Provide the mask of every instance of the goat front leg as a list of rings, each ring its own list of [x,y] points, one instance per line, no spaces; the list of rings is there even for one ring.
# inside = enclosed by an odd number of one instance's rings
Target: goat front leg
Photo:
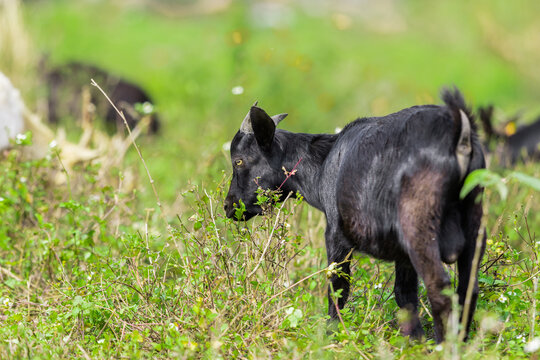
[[[339,230],[334,230],[329,227],[326,232],[326,244],[328,264],[337,263],[336,268],[339,269],[336,273],[332,274],[330,278],[330,284],[328,288],[328,302],[329,308],[328,313],[331,319],[338,319],[338,311],[343,308],[349,295],[350,287],[350,260],[346,257],[350,255],[351,249],[347,244],[344,236]],[[339,296],[336,307],[333,294],[339,293]]]
[[[403,259],[405,260],[396,261],[395,266],[396,274],[395,278],[394,291],[396,303],[402,310],[406,311],[406,319],[400,323],[401,332],[405,336],[409,336],[416,339],[420,339],[424,334],[418,315],[418,277],[416,272],[409,260]]]

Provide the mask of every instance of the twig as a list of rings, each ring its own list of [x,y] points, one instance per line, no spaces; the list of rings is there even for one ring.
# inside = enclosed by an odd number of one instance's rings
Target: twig
[[[212,201],[211,197],[208,194],[205,188],[204,191],[204,192],[206,196],[207,196],[209,200],[210,212],[211,218],[214,225],[214,229],[216,234],[216,239],[217,239],[220,250],[222,249],[219,233],[217,228],[217,224],[215,219],[213,210]]]
[[[509,314],[506,318],[503,324],[503,326],[501,330],[500,331],[498,339],[496,343],[495,350],[497,350],[502,340],[503,334],[508,322],[510,318],[511,314]]]
[[[529,335],[529,341],[532,341],[534,337],[535,333],[536,312],[536,296],[538,288],[538,277],[535,276],[533,279],[533,289],[532,304],[531,309],[532,313],[530,318],[531,318],[530,330]]]
[[[71,187],[70,176],[68,172],[61,159],[59,151],[55,151],[55,154],[66,176],[66,184],[68,188],[69,199],[72,200],[72,192]]]
[[[285,183],[291,176],[295,175],[296,171],[296,169],[302,159],[302,157],[300,157],[300,158],[296,164],[291,171],[287,173],[287,175],[285,179],[282,183],[278,188],[277,190],[280,190]]]
[[[102,93],[122,119],[127,130],[133,145],[136,150],[141,161],[146,171],[148,178],[156,199],[157,205],[160,210],[160,215],[165,222],[167,227],[168,232],[172,235],[172,229],[166,220],[161,202],[153,179],[148,168],[140,150],[136,143],[126,119],[122,111],[119,110],[101,87],[91,78],[91,84],[99,89],[100,92]]]
[[[481,220],[481,225],[476,240],[476,244],[473,259],[471,266],[471,270],[468,283],[467,290],[464,302],[461,323],[461,327],[458,338],[460,342],[464,340],[467,334],[467,327],[471,304],[473,290],[475,283],[477,280],[477,274],[479,266],[481,250],[485,234],[486,220],[486,209],[484,209]]]
[[[253,270],[247,275],[246,279],[250,278],[258,269],[260,266],[273,237],[273,234],[277,226],[278,220],[279,222],[279,217],[280,213],[284,206],[287,199],[290,197],[291,193],[289,193],[283,202],[277,213],[275,222],[267,241],[266,245],[261,255],[257,264]]]
[[[77,347],[78,347],[82,354],[85,359],[89,360],[91,359],[88,354],[81,345],[77,343]]]
[[[342,318],[338,304],[337,297],[334,299],[332,295],[334,292],[333,286],[331,282],[330,284],[331,291],[330,295],[332,298],[336,312],[337,316],[345,331],[348,336],[350,335],[348,330],[344,323],[343,318]]]
[[[20,282],[22,282],[22,279],[20,278],[9,270],[4,268],[0,266],[0,271],[11,277],[16,280]]]
[[[261,308],[268,303],[277,297],[288,291],[303,282],[319,274],[328,270],[330,266],[331,265],[327,266],[327,267],[307,276],[293,284],[288,287],[280,292],[274,295],[261,304]],[[344,261],[341,262],[333,266],[338,266],[343,264],[346,262],[350,261],[349,257],[352,252],[352,249],[351,251]]]

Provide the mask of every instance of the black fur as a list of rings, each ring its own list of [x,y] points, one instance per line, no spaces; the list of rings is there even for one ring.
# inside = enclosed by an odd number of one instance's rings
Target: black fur
[[[78,62],[72,62],[53,68],[45,72],[45,81],[48,88],[48,120],[54,124],[64,117],[77,117],[81,114],[82,90],[86,85],[90,90],[91,100],[96,107],[96,114],[106,120],[115,130],[124,128],[123,120],[100,92],[90,84],[90,79],[94,79],[108,94],[115,105],[123,112],[128,124],[131,128],[135,127],[139,119],[134,116],[133,106],[137,103],[153,102],[150,96],[139,86],[125,79],[117,77],[102,69],[92,65]],[[150,117],[149,132],[154,133],[158,132],[160,125],[160,121],[156,113]]]
[[[479,108],[479,113],[485,136],[485,144],[487,149],[493,149],[499,143],[503,145],[499,152],[501,165],[512,166],[519,162],[531,160],[536,161],[540,160],[540,116],[533,123],[519,127],[513,135],[507,135],[504,131],[499,131],[493,127],[492,123],[493,113],[493,105],[483,107]],[[507,123],[518,121],[518,116],[515,116],[508,120]]]
[[[285,177],[282,167],[291,170],[300,159],[295,176],[290,177],[282,187],[283,193],[300,192],[309,204],[324,212],[327,221],[326,242],[328,262],[344,263],[340,266],[346,275],[351,271],[346,257],[352,249],[366,253],[378,258],[395,262],[396,268],[395,294],[398,305],[410,312],[410,318],[401,325],[404,335],[419,337],[424,334],[417,314],[418,300],[417,296],[418,276],[424,280],[432,307],[437,341],[443,341],[445,319],[450,309],[450,299],[440,292],[450,284],[441,262],[458,262],[459,278],[459,300],[463,305],[470,274],[472,260],[482,213],[481,204],[474,199],[483,191],[478,187],[466,198],[460,201],[459,194],[463,182],[456,157],[456,146],[461,130],[460,110],[464,111],[471,122],[472,118],[459,91],[445,91],[442,96],[447,105],[441,106],[431,105],[415,106],[384,117],[358,119],[348,125],[338,134],[299,134],[273,128],[266,113],[258,108],[250,110],[252,124],[267,121],[267,126],[253,126],[254,134],[238,131],[231,144],[233,176],[225,204],[227,216],[234,217],[236,205],[241,199],[246,206],[245,220],[260,213],[261,209],[255,204],[257,187],[275,189],[282,184]],[[475,125],[471,123],[471,151],[467,173],[484,166],[483,153],[475,132]],[[347,276],[335,276],[331,280],[334,291],[343,290],[337,306],[343,309],[350,287]],[[332,318],[338,317],[336,307],[329,295],[329,313]],[[475,283],[472,300],[475,307],[479,287]],[[261,144],[260,138],[271,139],[271,146]],[[257,127],[271,133],[257,133]]]

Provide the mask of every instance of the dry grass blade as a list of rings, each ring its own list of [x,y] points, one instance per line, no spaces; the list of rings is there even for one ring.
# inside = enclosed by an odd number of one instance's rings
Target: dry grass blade
[[[477,275],[478,271],[475,269],[479,269],[480,258],[483,241],[485,235],[486,221],[487,207],[484,201],[483,210],[483,214],[479,231],[476,242],[475,250],[471,267],[472,271],[471,271],[464,303],[461,323],[461,327],[458,338],[459,341],[463,341],[467,335],[467,322],[469,317],[469,313],[475,309],[471,309],[471,302],[474,285],[477,280]]]
[[[124,115],[122,111],[119,110],[106,93],[92,78],[90,83],[97,88],[105,97],[118,114],[122,119],[125,126],[128,132],[130,138],[133,145],[136,150],[140,160],[144,167],[151,186],[155,197],[157,205],[160,211],[160,217],[165,221],[167,228],[168,232],[172,235],[172,231],[171,227],[166,220],[160,198],[156,188],[154,180],[152,177],[147,165],[137,144],[130,128]]]

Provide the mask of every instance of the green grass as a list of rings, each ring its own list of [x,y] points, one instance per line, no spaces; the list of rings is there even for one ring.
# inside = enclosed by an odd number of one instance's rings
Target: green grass
[[[346,30],[338,30],[329,16],[313,17],[296,8],[292,24],[284,29],[261,29],[249,20],[248,2],[241,2],[222,13],[198,17],[164,18],[154,13],[103,2],[30,2],[22,9],[36,51],[47,53],[54,65],[73,59],[91,62],[139,83],[153,95],[164,123],[162,134],[138,140],[164,207],[162,215],[137,154],[131,151],[122,165],[105,176],[99,174],[100,164],[81,164],[59,186],[53,180],[64,171],[53,150],[44,160],[24,160],[20,144],[0,159],[0,347],[0,358],[83,358],[336,358],[451,357],[457,354],[467,358],[525,358],[524,346],[538,331],[538,295],[534,285],[539,270],[537,237],[540,227],[538,193],[518,182],[509,183],[507,200],[501,200],[496,190],[488,187],[485,198],[489,239],[480,274],[481,296],[470,342],[460,346],[449,340],[442,349],[431,341],[411,342],[399,335],[391,265],[360,255],[355,256],[352,296],[343,314],[343,323],[328,331],[325,314],[327,278],[323,215],[301,202],[291,201],[248,223],[235,223],[225,218],[222,208],[230,173],[229,158],[222,144],[230,141],[254,99],[271,113],[289,112],[289,116],[280,126],[292,131],[330,132],[360,115],[380,115],[415,104],[438,101],[437,94],[442,85],[458,85],[474,105],[492,102],[509,113],[524,107],[530,120],[540,109],[537,97],[540,86],[537,74],[501,59],[488,45],[478,18],[488,14],[512,34],[521,34],[538,23],[534,15],[539,5],[532,1],[511,5],[504,1],[428,3],[418,0],[397,5],[408,27],[400,33],[378,33],[359,21]],[[43,87],[20,89],[31,108],[43,98]],[[433,336],[428,303],[422,288],[421,316],[428,335]],[[128,190],[120,184],[134,168],[137,172],[137,190]],[[518,165],[517,170],[538,178],[539,164]],[[245,89],[242,95],[232,95],[231,88],[240,85]]]
[[[270,113],[289,112],[290,116],[282,126],[294,131],[330,132],[359,116],[375,114],[380,115],[414,104],[437,101],[437,95],[442,85],[459,85],[473,104],[492,102],[509,111],[520,108],[540,109],[535,94],[539,90],[539,85],[493,54],[475,23],[479,13],[494,11],[494,16],[519,20],[523,17],[518,7],[514,13],[504,7],[494,8],[466,4],[420,7],[420,3],[403,10],[408,26],[406,31],[395,34],[375,34],[357,23],[345,31],[338,30],[329,19],[306,16],[299,10],[295,12],[295,20],[289,28],[277,30],[256,28],[249,19],[249,11],[243,6],[234,7],[226,13],[194,18],[165,19],[149,12],[121,9],[107,3],[64,2],[36,3],[26,9],[27,21],[39,49],[50,55],[50,61],[55,64],[74,59],[94,63],[140,83],[154,96],[165,123],[163,136],[146,148],[147,158],[165,197],[174,200],[174,187],[200,178],[207,171],[200,166],[201,158],[215,153],[223,143],[231,138],[250,105],[257,99]],[[238,85],[244,86],[245,92],[239,96],[231,95],[231,88]],[[175,179],[168,177],[171,165],[178,169]],[[241,33],[242,43],[233,42],[233,32]],[[178,154],[183,154],[181,161],[171,162]]]

